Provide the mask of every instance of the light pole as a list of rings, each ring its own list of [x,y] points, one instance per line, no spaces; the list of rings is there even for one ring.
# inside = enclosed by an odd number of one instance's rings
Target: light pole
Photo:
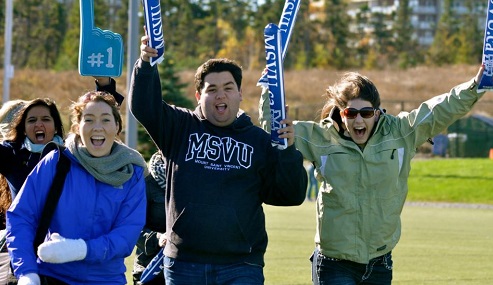
[[[128,31],[127,54],[127,97],[129,93],[133,68],[135,62],[139,56],[138,28],[139,24],[138,11],[140,1],[133,1],[129,1],[128,22]],[[130,111],[128,98],[127,98],[126,129],[125,137],[125,141],[126,145],[132,148],[136,149],[137,145],[137,123]]]
[[[5,44],[4,51],[4,66],[3,89],[3,103],[4,103],[10,100],[10,80],[13,76],[14,68],[11,64],[12,37],[12,32],[13,10],[13,0],[6,0],[5,21],[5,33],[4,40]]]

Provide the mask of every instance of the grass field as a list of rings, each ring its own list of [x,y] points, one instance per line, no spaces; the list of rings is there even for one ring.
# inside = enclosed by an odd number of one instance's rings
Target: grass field
[[[423,160],[413,160],[412,164],[412,168],[409,180],[409,188],[408,201],[432,201],[469,203],[480,203],[493,204],[493,159],[427,159]]]
[[[394,284],[493,284],[493,229],[492,225],[493,217],[493,210],[466,209],[406,206],[402,214],[403,228],[401,241],[393,252],[394,268]],[[305,202],[302,206],[290,208],[272,207],[265,207],[268,231],[270,239],[268,249],[265,257],[266,261],[265,273],[266,279],[266,284],[293,285],[298,284],[311,284],[311,272],[309,258],[314,246],[313,242],[315,223],[315,202]]]
[[[493,209],[483,209],[464,207],[443,207],[432,203],[436,206],[418,206],[406,205],[402,214],[402,234],[401,241],[393,252],[394,268],[394,284],[466,284],[493,284]],[[269,244],[265,258],[266,266],[264,270],[266,280],[265,284],[280,285],[311,284],[311,272],[309,258],[314,248],[315,218],[315,203],[306,201],[300,207],[279,207],[265,206],[267,229],[269,236]],[[493,160],[483,159],[454,159],[440,160],[414,160],[411,175],[408,201],[475,203],[493,205]],[[128,277],[130,277],[132,257],[127,258]]]

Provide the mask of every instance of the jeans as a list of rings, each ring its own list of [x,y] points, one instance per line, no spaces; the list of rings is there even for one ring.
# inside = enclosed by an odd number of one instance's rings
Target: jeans
[[[166,256],[163,261],[164,265],[164,273],[166,285],[181,285],[185,284],[190,285],[260,285],[264,284],[263,266],[245,263],[231,264],[208,264],[179,261],[175,259]]]
[[[384,285],[391,284],[392,280],[392,259],[391,252],[388,253],[370,260],[368,264],[361,264],[350,261],[337,259],[324,256],[316,249],[311,257],[312,265],[312,280],[314,285],[346,285],[367,284]]]

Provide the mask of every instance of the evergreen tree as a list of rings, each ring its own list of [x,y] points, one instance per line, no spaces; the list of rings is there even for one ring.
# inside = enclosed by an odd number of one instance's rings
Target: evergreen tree
[[[203,13],[203,17],[200,18],[200,22],[196,22],[199,26],[197,31],[196,29],[198,39],[201,44],[200,46],[197,46],[198,57],[202,59],[203,58],[214,58],[216,54],[217,54],[221,47],[221,43],[223,39],[218,27],[218,23],[220,15],[222,12],[222,6],[223,0],[214,1],[198,0],[199,5]]]
[[[252,36],[253,36],[252,49],[257,49],[256,57],[257,55],[256,61],[259,62],[259,66],[266,66],[266,59],[264,37],[264,31],[266,26],[270,23],[279,24],[280,19],[283,9],[285,1],[283,0],[265,0],[263,4],[259,5],[257,1],[251,6],[251,10],[252,16],[251,16]]]
[[[159,73],[160,77],[162,94],[163,100],[170,104],[182,107],[191,109],[195,107],[194,101],[193,102],[183,95],[183,89],[188,85],[181,82],[176,70],[176,63],[172,54],[166,53],[163,61],[159,65]]]
[[[64,36],[63,41],[61,45],[61,52],[58,57],[55,67],[56,70],[70,70],[77,69],[78,65],[78,54],[80,34],[80,8],[78,4],[79,3],[75,3],[69,6],[70,10],[67,21],[67,30]]]
[[[433,43],[428,52],[428,62],[432,64],[441,65],[453,63],[459,46],[456,35],[458,29],[457,27],[458,23],[453,11],[453,0],[444,0],[443,5],[443,12],[437,26],[434,38]]]
[[[379,67],[392,64],[405,68],[422,62],[423,52],[413,36],[414,32],[411,23],[412,8],[409,0],[400,0],[396,14],[373,13],[366,4],[353,21],[347,13],[348,0],[323,0],[324,4],[314,20],[309,1],[301,1],[301,5],[289,46],[289,51],[284,63],[284,68],[347,68],[352,66]],[[208,58],[226,56],[237,60],[246,68],[260,68],[265,65],[264,28],[269,23],[278,24],[286,0],[265,0],[261,1],[239,0],[160,0],[163,22],[163,29],[167,52],[173,52],[179,68],[195,68]],[[19,68],[28,66],[34,68],[54,68],[58,70],[77,69],[80,31],[79,0],[24,0],[14,2],[14,24],[12,50],[16,50],[12,63]],[[427,54],[427,62],[437,64],[470,63],[477,62],[483,43],[483,34],[478,22],[477,11],[485,10],[487,3],[479,0],[463,0],[469,12],[459,19],[453,13],[453,0],[444,0],[443,11],[436,30],[435,39]],[[128,49],[128,0],[118,1],[119,9],[112,12],[108,7],[109,0],[94,0],[95,26],[104,30],[109,29],[121,35],[124,40],[124,50]],[[0,4],[0,33],[4,34],[5,6]],[[0,41],[0,48],[4,47],[3,37]],[[356,27],[355,31],[348,28]]]
[[[322,30],[322,39],[321,43],[323,46],[322,48],[328,52],[328,57],[327,59],[330,66],[337,69],[341,69],[349,67],[351,63],[350,61],[351,57],[351,49],[348,48],[348,44],[351,39],[348,25],[351,21],[350,17],[347,13],[347,3],[343,0],[325,0],[324,11],[325,20],[323,20],[324,30]]]
[[[396,53],[396,46],[395,48],[393,33],[392,29],[389,29],[387,23],[393,21],[395,14],[387,15],[383,13],[377,12],[372,14],[371,21],[371,25],[373,28],[373,43],[370,48],[369,54],[365,65],[369,64],[374,63],[376,68],[382,68],[386,65],[392,62],[393,57]]]
[[[185,0],[166,0],[161,2],[161,8],[163,20],[163,26],[164,36],[166,43],[166,50],[172,52],[177,60],[178,67],[196,68],[201,63],[202,59],[198,56],[200,47],[203,43],[197,39],[197,35],[201,33],[203,22],[204,12],[198,3]]]
[[[128,49],[128,11],[129,7],[128,5],[130,0],[122,0],[121,5],[119,9],[115,11],[115,16],[113,20],[114,22],[112,25],[110,24],[112,31],[121,35],[123,41],[123,45],[124,57],[126,56],[126,52]],[[139,45],[139,42],[130,43],[134,45]],[[127,61],[125,59],[123,64],[126,65]],[[139,27],[143,27],[143,23]],[[143,17],[141,17],[142,21],[143,21]]]
[[[468,11],[463,17],[462,23],[458,31],[457,38],[459,45],[456,56],[455,63],[464,64],[475,64],[481,61],[480,55],[482,54],[482,50],[484,35],[484,31],[480,30],[478,27],[477,17],[474,14],[474,0],[466,0],[465,5]]]
[[[372,18],[372,15],[368,4],[363,4],[359,9],[355,16],[356,32],[354,37],[356,50],[357,66],[364,66],[371,48],[372,42],[372,36],[367,30]]]
[[[39,10],[40,12],[38,24],[33,27],[33,32],[34,38],[30,40],[34,40],[40,44],[33,45],[28,57],[26,67],[49,69],[53,67],[59,54],[60,46],[65,30],[65,23],[64,25],[65,13],[64,6],[55,0],[44,0],[40,3]]]
[[[301,1],[298,14],[288,49],[284,63],[285,68],[295,67],[297,69],[305,69],[310,68],[310,59],[314,57],[314,48],[313,44],[316,40],[317,32],[316,27],[310,19],[309,2],[307,1]]]
[[[400,0],[396,16],[394,33],[395,39],[395,49],[391,56],[397,56],[398,66],[402,68],[406,68],[411,66],[415,66],[420,60],[419,49],[418,44],[413,37],[414,31],[410,18],[412,11],[409,0]],[[391,61],[395,60],[391,57]]]
[[[56,0],[27,0],[20,2],[18,1],[14,3],[14,8],[13,39],[12,50],[15,51],[15,55],[12,59],[14,65],[24,67],[26,66],[34,68],[50,68],[57,55],[58,49],[58,44],[62,36],[63,8]]]
[[[250,19],[249,16],[249,9],[250,5],[248,0],[230,0],[225,2],[227,5],[226,9],[224,9],[222,17],[225,21],[229,22],[236,35],[236,39],[239,43],[244,38],[246,31],[247,25],[248,27]],[[236,15],[232,18],[231,15]]]

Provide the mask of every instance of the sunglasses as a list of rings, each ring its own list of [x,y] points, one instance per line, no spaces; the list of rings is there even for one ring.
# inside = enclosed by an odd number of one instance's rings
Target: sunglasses
[[[357,117],[358,113],[360,114],[362,118],[372,118],[375,114],[375,109],[371,107],[364,107],[364,108],[357,110],[359,109],[351,108],[345,108],[343,111],[344,116],[349,119],[354,119]]]

